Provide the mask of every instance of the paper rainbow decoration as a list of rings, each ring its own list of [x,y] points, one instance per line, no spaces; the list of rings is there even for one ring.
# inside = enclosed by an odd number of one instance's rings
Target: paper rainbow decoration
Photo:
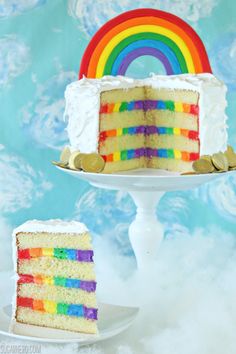
[[[200,38],[191,26],[178,17],[172,14],[158,10],[150,9],[137,9],[122,14],[109,21],[98,30],[91,40],[83,56],[80,69],[79,78],[85,76],[89,78],[99,78],[105,75],[124,75],[132,61],[141,56],[148,55],[153,56],[161,61],[168,75],[186,73],[212,73],[208,57],[203,43]]]

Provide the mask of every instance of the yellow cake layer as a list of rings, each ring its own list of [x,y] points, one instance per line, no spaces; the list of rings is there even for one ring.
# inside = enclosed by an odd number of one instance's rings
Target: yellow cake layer
[[[159,158],[154,157],[150,159],[141,158],[141,163],[139,163],[139,159],[133,159],[124,161],[114,162],[107,162],[104,169],[103,173],[110,173],[129,170],[140,168],[152,168],[161,169],[178,172],[179,171],[183,172],[192,171],[192,162],[187,162],[180,160],[175,159]]]
[[[199,145],[198,141],[194,140],[190,140],[189,138],[179,135],[180,136],[170,135],[161,135],[153,134],[155,135],[150,135],[146,137],[146,146],[151,148],[158,149],[162,148],[163,149],[174,149],[182,151],[193,152],[199,152]]]
[[[190,90],[174,89],[160,89],[154,88],[150,86],[145,86],[141,87],[137,87],[128,89],[117,89],[101,92],[100,99],[102,104],[110,103],[123,102],[127,102],[141,100],[162,100],[166,101],[170,100],[175,102],[179,102],[191,104],[197,104],[199,99],[199,93],[195,91]]]
[[[176,149],[182,151],[195,152],[199,152],[199,145],[198,141],[189,139],[189,138],[179,135],[180,136],[170,135],[161,135],[153,134],[146,137],[146,141],[143,134],[142,136],[138,135],[133,136],[131,135],[127,135],[120,137],[115,137],[107,138],[100,146],[99,153],[102,155],[107,155],[124,150],[136,149],[144,147],[144,146],[157,149],[159,148],[166,149]]]
[[[48,257],[42,257],[38,258],[27,260],[22,260],[18,261],[18,274],[28,274],[35,275],[42,274],[48,276],[60,276],[69,278],[74,278],[84,280],[95,280],[94,263],[90,262],[81,262],[69,260],[59,259]]]
[[[146,125],[154,125],[160,127],[173,127],[191,130],[198,131],[198,117],[190,114],[178,112],[172,112],[167,110],[159,111],[155,110],[151,110],[146,112]]]
[[[136,135],[125,135],[118,137],[112,137],[108,138],[100,144],[99,151],[100,155],[106,155],[110,154],[124,150],[134,149],[141,148],[143,147],[145,143],[145,139],[144,134],[138,134]]]
[[[90,292],[90,293],[80,289],[68,288],[60,286],[56,286],[44,284],[37,284],[26,283],[18,285],[18,296],[23,297],[32,298],[40,300],[42,299],[47,300],[54,301],[58,303],[78,304],[82,304],[88,307],[97,308],[97,303],[96,299],[95,292]]]
[[[166,101],[170,100],[175,102],[179,102],[191,104],[197,104],[198,102],[199,97],[199,93],[195,91],[177,89],[179,90],[173,89],[159,89],[146,86],[145,89],[145,99],[150,100],[162,100]]]
[[[96,321],[88,320],[84,318],[80,317],[69,316],[63,315],[56,315],[33,310],[28,308],[18,307],[16,316],[16,320],[22,323],[36,325],[40,326],[60,329],[64,330],[68,330],[76,332],[80,332],[87,333],[96,334],[98,333]]]
[[[100,124],[99,131],[104,131],[121,128],[148,125],[155,125],[159,127],[174,127],[191,130],[198,131],[198,120],[197,116],[191,114],[179,112],[173,112],[166,110],[150,110],[146,112],[146,119],[142,111],[126,111],[118,113],[100,114]]]
[[[133,159],[121,161],[113,162],[107,162],[103,171],[103,173],[111,173],[121,171],[131,170],[133,169],[144,168],[146,164],[144,156],[139,159]]]
[[[126,102],[140,100],[144,100],[145,98],[145,91],[144,86],[142,87],[138,87],[127,89],[115,89],[107,91],[102,92],[100,96],[100,100],[102,104],[120,102]]]
[[[147,163],[147,167],[150,168],[161,169],[178,172],[179,171],[183,172],[192,171],[192,162],[188,162],[180,160],[174,159],[165,158],[161,158],[153,157],[152,159],[148,159]]]
[[[144,118],[144,112],[140,110],[135,110],[137,111],[131,111],[117,112],[106,114],[100,114],[100,126],[99,130],[102,131],[110,130],[120,128],[130,127],[144,125],[146,124],[146,120]]]
[[[89,233],[84,233],[80,235],[48,233],[44,232],[40,233],[17,233],[17,244],[19,249],[32,248],[71,248],[75,249],[88,250],[92,249],[91,240]]]

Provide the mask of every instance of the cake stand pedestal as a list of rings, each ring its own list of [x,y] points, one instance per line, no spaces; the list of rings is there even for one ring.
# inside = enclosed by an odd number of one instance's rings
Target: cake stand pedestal
[[[123,173],[109,174],[87,173],[80,171],[75,171],[58,167],[60,170],[73,176],[86,181],[95,187],[114,190],[119,190],[128,192],[132,198],[137,208],[136,216],[129,228],[129,238],[135,254],[139,270],[148,267],[155,259],[157,255],[157,251],[163,238],[163,227],[156,217],[156,208],[161,198],[165,192],[172,191],[191,189],[213,180],[222,176],[222,174],[217,173],[197,175],[182,175],[165,171],[149,169],[142,169]],[[234,172],[227,172],[228,175]],[[223,176],[227,175],[224,172]]]
[[[155,258],[159,247],[163,238],[163,226],[158,220],[156,216],[156,207],[164,193],[159,191],[128,191],[133,200],[137,208],[136,211],[136,216],[134,220],[130,225],[129,230],[129,235],[130,241],[136,257],[137,264],[139,269],[149,266]]]

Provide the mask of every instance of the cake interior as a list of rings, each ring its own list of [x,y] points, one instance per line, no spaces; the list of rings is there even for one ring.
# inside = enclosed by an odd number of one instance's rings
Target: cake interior
[[[199,140],[199,93],[195,91],[178,89],[158,89],[147,86],[126,89],[117,89],[102,92],[100,96],[99,135],[99,152],[103,157],[106,162],[104,173],[141,168],[151,168],[164,169],[172,171],[188,171],[192,169],[192,162],[199,158],[200,145]]]
[[[16,321],[23,323],[93,334],[97,333],[97,315],[96,284],[93,259],[93,254],[90,236],[88,232],[77,234],[36,232],[28,233],[21,232],[16,235],[17,252],[18,252],[17,266],[18,280],[17,284]]]

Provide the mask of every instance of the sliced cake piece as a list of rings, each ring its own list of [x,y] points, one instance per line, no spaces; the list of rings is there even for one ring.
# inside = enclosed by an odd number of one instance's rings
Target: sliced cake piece
[[[149,86],[126,89],[119,89],[101,92],[99,152],[106,162],[105,172],[117,170],[123,170],[144,167],[164,169],[175,171],[188,171],[192,169],[192,162],[199,158],[200,149],[199,136],[199,92],[190,90],[153,88]]]
[[[36,220],[26,222],[13,231],[16,258],[15,265],[17,276],[16,293],[14,297],[15,308],[13,310],[14,321],[21,323],[73,331],[93,334],[97,333],[97,317],[96,284],[93,257],[93,253],[90,235],[85,225],[78,222],[67,222],[59,220],[40,221]]]

